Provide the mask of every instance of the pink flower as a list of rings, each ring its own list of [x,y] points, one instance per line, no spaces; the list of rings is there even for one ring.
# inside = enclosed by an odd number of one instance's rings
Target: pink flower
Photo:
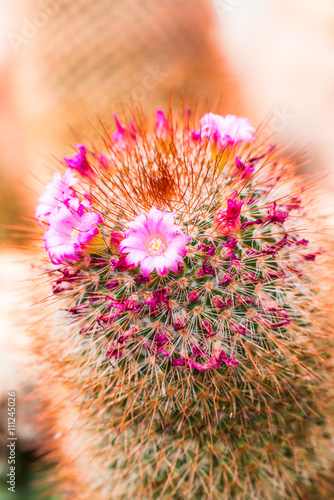
[[[267,223],[269,222],[279,224],[283,224],[285,221],[289,216],[288,212],[284,212],[277,210],[277,205],[275,201],[268,211],[268,216],[265,222]]]
[[[188,294],[188,301],[194,303],[199,301],[200,296],[198,291],[194,290]]]
[[[124,146],[125,148],[126,131],[126,127],[122,125],[121,124],[115,112],[114,115],[113,114],[116,123],[117,129],[112,135],[112,140],[123,145],[124,142]]]
[[[216,335],[216,332],[213,331],[213,326],[211,322],[209,320],[205,319],[204,319],[202,323],[202,327],[203,327],[206,333],[205,334],[206,337],[208,338],[213,336]]]
[[[254,139],[255,129],[247,118],[239,118],[234,115],[227,115],[224,117],[212,113],[208,113],[200,120],[201,132],[201,137],[207,137],[221,147],[237,144],[243,142],[250,142]]]
[[[216,351],[215,355],[212,357],[207,356],[205,353],[200,350],[195,349],[194,355],[188,358],[184,357],[172,360],[172,365],[177,366],[186,366],[187,368],[194,369],[201,371],[205,370],[206,371],[210,370],[213,368],[220,368],[223,361],[227,366],[238,366],[239,362],[236,361],[234,353],[230,359],[224,351],[220,349]],[[199,355],[204,355],[208,360],[202,364],[194,359]]]
[[[225,300],[224,302],[221,296],[215,296],[213,300],[213,302],[214,306],[218,309],[225,309],[232,305],[233,303],[232,299],[228,299],[225,303]]]
[[[91,239],[99,233],[96,225],[103,222],[102,218],[99,214],[86,210],[85,204],[80,204],[76,209],[63,205],[56,207],[49,217],[49,228],[44,235],[43,239],[51,260],[55,264],[59,264],[64,263],[67,259],[78,260],[78,255],[82,254],[84,248]]]
[[[160,275],[167,274],[169,269],[178,272],[178,263],[183,261],[182,256],[186,255],[187,251],[185,245],[191,240],[182,231],[180,227],[173,223],[177,213],[167,213],[152,207],[148,215],[142,214],[138,215],[135,220],[127,224],[128,229],[125,233],[125,239],[121,242],[119,247],[120,251],[127,254],[126,261],[128,264],[139,265],[144,276],[155,270]]]
[[[100,168],[103,169],[108,170],[110,166],[110,162],[108,158],[104,155],[101,152],[97,157],[100,164]]]
[[[77,170],[82,176],[90,177],[94,176],[94,172],[89,163],[87,159],[87,150],[85,145],[75,145],[76,148],[78,148],[79,152],[73,154],[72,158],[64,158],[65,161],[70,169]]]
[[[237,231],[240,227],[241,223],[240,216],[241,209],[244,202],[237,203],[236,198],[235,200],[227,199],[227,208],[218,210],[215,214],[214,218],[214,222],[217,228],[217,232],[224,235],[227,235]]]
[[[163,111],[161,110],[157,110],[157,116],[155,128],[157,137],[160,138],[165,139],[170,130],[170,127],[168,121],[165,116]]]
[[[124,235],[122,233],[112,232],[110,235],[110,249],[113,255],[114,254],[119,254],[119,246],[120,242],[124,239]]]
[[[236,155],[235,162],[239,172],[241,175],[242,179],[244,179],[251,176],[253,174],[255,167],[251,162],[243,163]]]
[[[117,129],[112,135],[112,139],[119,150],[123,150],[124,151],[133,145],[133,143],[136,139],[136,130],[132,121],[129,128],[121,124],[115,112],[114,117],[116,123]]]
[[[58,172],[54,174],[53,181],[45,186],[45,190],[38,200],[39,202],[35,211],[35,217],[39,219],[40,222],[46,220],[53,210],[61,203],[66,203],[74,194],[72,186],[78,182],[79,182],[72,169],[67,169],[63,176]]]
[[[174,328],[177,332],[178,331],[185,329],[186,325],[185,321],[182,317],[178,317],[173,323]]]
[[[112,259],[111,258],[110,262],[112,266],[112,270],[116,270],[120,272],[124,272],[135,267],[132,265],[128,265],[126,262],[126,256],[122,254],[118,260]]]

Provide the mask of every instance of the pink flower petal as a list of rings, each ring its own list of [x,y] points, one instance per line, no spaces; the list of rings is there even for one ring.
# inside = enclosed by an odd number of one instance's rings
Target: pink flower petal
[[[223,147],[229,144],[231,145],[243,142],[251,142],[254,138],[256,130],[255,129],[247,118],[240,118],[234,115],[227,115],[224,117],[212,113],[208,113],[200,120],[201,130],[201,137],[206,137]]]

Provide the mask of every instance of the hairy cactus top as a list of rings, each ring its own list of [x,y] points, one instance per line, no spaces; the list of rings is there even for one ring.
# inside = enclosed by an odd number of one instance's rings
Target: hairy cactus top
[[[141,122],[122,125],[116,117],[117,131],[104,139],[100,151],[80,144],[71,158],[64,158],[65,173],[56,173],[40,199],[35,215],[46,228],[43,240],[54,267],[48,269],[54,293],[69,318],[57,332],[61,356],[52,356],[52,367],[79,396],[79,405],[101,431],[96,445],[100,452],[107,451],[110,483],[104,479],[100,498],[128,498],[137,491],[139,498],[184,498],[220,498],[248,498],[249,487],[260,498],[276,498],[278,478],[292,440],[286,427],[290,414],[300,411],[298,426],[312,406],[312,396],[327,356],[319,345],[325,331],[318,260],[325,254],[311,228],[307,213],[310,201],[306,186],[295,175],[299,164],[292,158],[283,158],[273,145],[263,141],[247,119],[206,113],[195,130],[189,126],[189,114],[180,122],[158,110],[154,131]],[[269,458],[258,474],[248,465],[263,462],[260,443],[271,441],[274,434],[283,448],[273,461]],[[281,499],[295,490],[297,473],[293,471],[280,488]],[[127,465],[132,462],[133,485],[126,488]],[[244,447],[244,468],[234,457]]]

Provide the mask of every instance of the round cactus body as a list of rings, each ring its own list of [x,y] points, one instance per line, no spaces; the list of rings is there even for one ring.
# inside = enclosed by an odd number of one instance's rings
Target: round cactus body
[[[307,489],[317,486],[319,492],[330,461],[328,409],[330,382],[331,329],[326,320],[330,302],[329,250],[314,213],[307,185],[296,175],[298,160],[284,157],[274,146],[263,141],[247,119],[206,113],[195,129],[190,128],[189,115],[184,120],[168,118],[159,110],[155,127],[147,126],[142,119],[123,126],[117,119],[117,131],[104,137],[100,147],[77,146],[73,156],[63,159],[63,173],[59,173],[40,198],[36,216],[45,228],[44,243],[53,266],[45,264],[53,291],[51,302],[58,312],[48,335],[45,330],[36,335],[36,346],[47,362],[49,392],[52,385],[61,387],[59,399],[66,397],[66,403],[59,403],[58,413],[67,412],[73,416],[61,438],[58,431],[64,416],[57,415],[57,396],[48,405],[45,418],[52,419],[52,429],[48,443],[56,459],[61,488],[67,498],[135,499],[178,498],[207,499],[255,499],[307,498]]]

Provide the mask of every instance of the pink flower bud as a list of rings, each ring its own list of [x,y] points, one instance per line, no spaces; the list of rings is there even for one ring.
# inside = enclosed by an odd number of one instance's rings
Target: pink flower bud
[[[202,323],[202,326],[206,333],[205,335],[207,338],[211,337],[215,335],[215,332],[213,332],[213,327],[210,321],[206,319],[204,319]]]
[[[239,229],[241,224],[240,215],[241,209],[244,202],[237,203],[237,200],[228,199],[226,200],[227,206],[225,209],[221,209],[217,211],[214,217],[214,224],[216,225],[216,229],[218,233],[224,235],[228,235],[234,233]]]
[[[194,290],[192,291],[188,294],[188,298],[189,302],[197,302],[199,299],[199,293],[196,291]]]
[[[230,306],[233,302],[231,299],[227,299],[229,300],[225,302],[222,298],[221,296],[216,296],[215,298],[214,296],[213,302],[214,306],[218,309],[224,309]]]
[[[168,121],[165,116],[163,111],[161,110],[157,110],[157,114],[156,125],[155,129],[158,138],[165,139],[170,131],[170,127]]]
[[[122,233],[112,232],[110,236],[110,249],[112,253],[118,255],[120,254],[119,247],[120,242],[124,239],[124,235]]]
[[[185,322],[183,318],[179,317],[180,318],[177,318],[173,324],[175,330],[177,331],[181,330],[185,328]]]
[[[107,289],[112,290],[116,288],[120,285],[120,281],[117,279],[113,280],[111,280],[106,282],[105,284],[106,288],[109,288]]]

